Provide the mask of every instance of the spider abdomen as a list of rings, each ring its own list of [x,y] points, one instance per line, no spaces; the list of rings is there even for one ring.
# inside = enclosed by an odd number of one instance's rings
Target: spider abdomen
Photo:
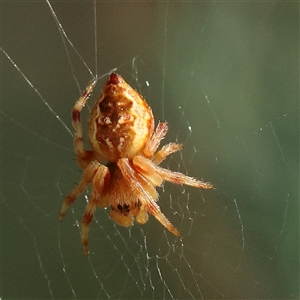
[[[147,142],[152,135],[154,127],[154,119],[151,109],[141,95],[127,84],[119,74],[112,73],[102,91],[100,98],[95,104],[92,110],[89,125],[89,135],[91,144],[94,150],[110,162],[115,162],[121,158],[127,158],[131,159],[135,156],[143,151]]]

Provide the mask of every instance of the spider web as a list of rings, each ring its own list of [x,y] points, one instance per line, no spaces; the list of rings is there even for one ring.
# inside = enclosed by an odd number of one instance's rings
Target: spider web
[[[299,297],[299,36],[299,2],[187,2],[97,1],[57,2],[1,1],[1,8],[1,204],[2,220],[1,251],[1,299],[242,299],[270,298],[295,299]],[[182,234],[180,239],[169,233],[152,217],[147,224],[123,228],[111,221],[107,211],[98,209],[90,230],[90,256],[83,255],[80,240],[80,223],[89,191],[77,200],[61,224],[57,219],[64,195],[70,191],[81,175],[73,150],[70,112],[77,98],[93,76],[100,77],[94,95],[98,94],[108,74],[115,69],[145,97],[153,110],[156,120],[167,120],[170,128],[164,143],[173,141],[184,143],[183,151],[168,158],[163,166],[213,183],[216,189],[210,192],[165,183],[159,190],[161,209]],[[95,96],[91,98],[82,118],[85,126]]]

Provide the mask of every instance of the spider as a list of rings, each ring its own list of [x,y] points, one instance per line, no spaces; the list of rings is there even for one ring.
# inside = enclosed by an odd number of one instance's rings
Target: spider
[[[139,223],[143,224],[147,222],[149,213],[155,217],[163,226],[176,236],[180,237],[179,231],[175,228],[161,211],[157,203],[158,195],[156,189],[165,181],[207,189],[214,188],[211,184],[193,178],[178,172],[174,172],[159,166],[162,161],[170,154],[182,149],[182,144],[170,143],[157,150],[168,129],[167,122],[159,122],[154,132],[154,118],[151,109],[142,96],[129,85],[125,81],[119,74],[111,73],[98,100],[93,106],[88,124],[89,138],[92,150],[84,150],[82,126],[80,118],[82,110],[90,96],[96,83],[96,79],[91,82],[77,101],[72,112],[72,123],[74,130],[74,148],[78,164],[83,170],[82,180],[64,199],[59,218],[61,222],[69,207],[90,183],[93,187],[82,219],[81,239],[84,254],[89,254],[88,243],[89,226],[98,205],[103,208],[110,207],[110,217],[117,223],[126,227],[133,224],[134,218]]]

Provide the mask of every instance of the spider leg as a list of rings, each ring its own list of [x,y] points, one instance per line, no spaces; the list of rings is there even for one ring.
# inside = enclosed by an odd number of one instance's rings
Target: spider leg
[[[174,226],[166,217],[161,211],[159,207],[156,202],[152,201],[151,202],[147,202],[147,208],[150,214],[151,214],[167,229],[172,233],[178,237],[182,236],[181,235],[180,233]]]
[[[143,176],[133,169],[133,167],[128,158],[122,158],[118,160],[117,164],[121,171],[123,176],[128,183],[133,187],[134,184],[134,190],[138,192],[138,196],[139,200],[141,195],[143,198],[147,198],[149,201],[153,200],[154,202],[158,198],[158,194],[156,190],[152,184]]]
[[[168,130],[168,126],[166,122],[161,122],[157,125],[156,129],[151,138],[147,143],[143,152],[143,154],[147,157],[152,157],[153,155],[156,151],[159,146],[161,141],[165,136]]]
[[[155,131],[151,138],[147,143],[143,152],[144,156],[151,159],[154,163],[158,165],[169,155],[182,149],[182,144],[170,143],[162,147],[162,149],[157,152],[156,151],[159,146],[161,141],[165,136],[168,130],[168,126],[166,122],[162,122],[157,125],[157,126]]]
[[[125,179],[131,185],[133,189],[137,194],[138,197],[142,204],[146,207],[148,212],[154,216],[162,225],[176,236],[180,236],[179,232],[170,222],[161,211],[159,207],[156,203],[158,196],[157,192],[153,185],[143,176],[139,172],[135,171],[127,158],[122,158],[117,163]],[[139,216],[144,220],[143,219],[143,215]]]
[[[59,221],[61,221],[67,212],[67,211],[69,207],[84,190],[87,186],[92,180],[98,168],[98,165],[93,162],[91,162],[89,166],[86,167],[83,173],[82,178],[78,185],[64,198],[62,207],[60,213],[59,217]]]
[[[165,145],[158,151],[154,154],[151,160],[157,165],[158,165],[169,155],[182,149],[182,144],[170,143],[166,145]]]
[[[163,178],[162,177],[157,171],[155,167],[156,166],[151,160],[139,155],[134,157],[132,161],[134,169],[139,173],[137,174],[141,174],[145,177],[151,182],[153,186],[161,186],[163,182]]]
[[[95,159],[94,156],[93,152],[91,151],[84,150],[84,144],[83,137],[82,126],[80,118],[81,111],[85,105],[91,94],[96,83],[96,80],[93,80],[86,88],[82,95],[81,96],[76,102],[72,112],[72,123],[74,130],[74,140],[73,142],[78,164],[80,165],[80,167],[84,169],[91,161]]]
[[[174,172],[160,167],[150,160],[144,157],[139,155],[139,156],[134,157],[133,161],[134,167],[148,179],[154,183],[154,179],[158,182],[157,178],[159,177],[164,180],[178,184],[183,184],[199,188],[210,189],[214,186],[209,183],[198,180],[192,177],[190,177],[178,172]]]
[[[97,163],[97,169],[95,174],[92,180],[92,184],[93,188],[92,189],[91,196],[86,206],[84,214],[82,220],[82,226],[81,239],[83,247],[84,255],[89,253],[88,247],[88,243],[89,225],[92,220],[94,213],[96,209],[97,205],[104,207],[108,206],[108,197],[107,193],[110,182],[110,176],[109,169],[105,166]]]

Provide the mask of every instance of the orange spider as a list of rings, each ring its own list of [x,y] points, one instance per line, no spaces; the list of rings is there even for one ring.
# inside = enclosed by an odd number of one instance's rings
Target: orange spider
[[[167,122],[158,123],[154,133],[154,118],[151,109],[141,95],[125,82],[119,74],[112,73],[104,87],[98,100],[92,109],[89,121],[89,140],[93,150],[84,150],[82,127],[80,119],[80,114],[91,94],[97,80],[91,82],[76,103],[72,112],[72,122],[74,129],[74,146],[78,164],[84,170],[82,178],[78,185],[64,198],[63,205],[59,217],[60,222],[65,215],[69,207],[91,182],[92,186],[91,195],[85,209],[82,221],[81,239],[84,253],[88,255],[88,240],[89,226],[97,206],[111,208],[110,213],[111,218],[119,224],[126,227],[132,225],[135,217],[136,221],[142,224],[147,222],[149,213],[155,217],[162,225],[179,238],[180,233],[169,221],[161,211],[157,203],[158,197],[156,187],[161,186],[164,180],[178,184],[183,184],[205,189],[213,188],[212,185],[177,172],[171,171],[158,166],[168,155],[182,149],[182,144],[169,143],[156,152],[168,129]],[[109,162],[105,165],[100,162]]]

